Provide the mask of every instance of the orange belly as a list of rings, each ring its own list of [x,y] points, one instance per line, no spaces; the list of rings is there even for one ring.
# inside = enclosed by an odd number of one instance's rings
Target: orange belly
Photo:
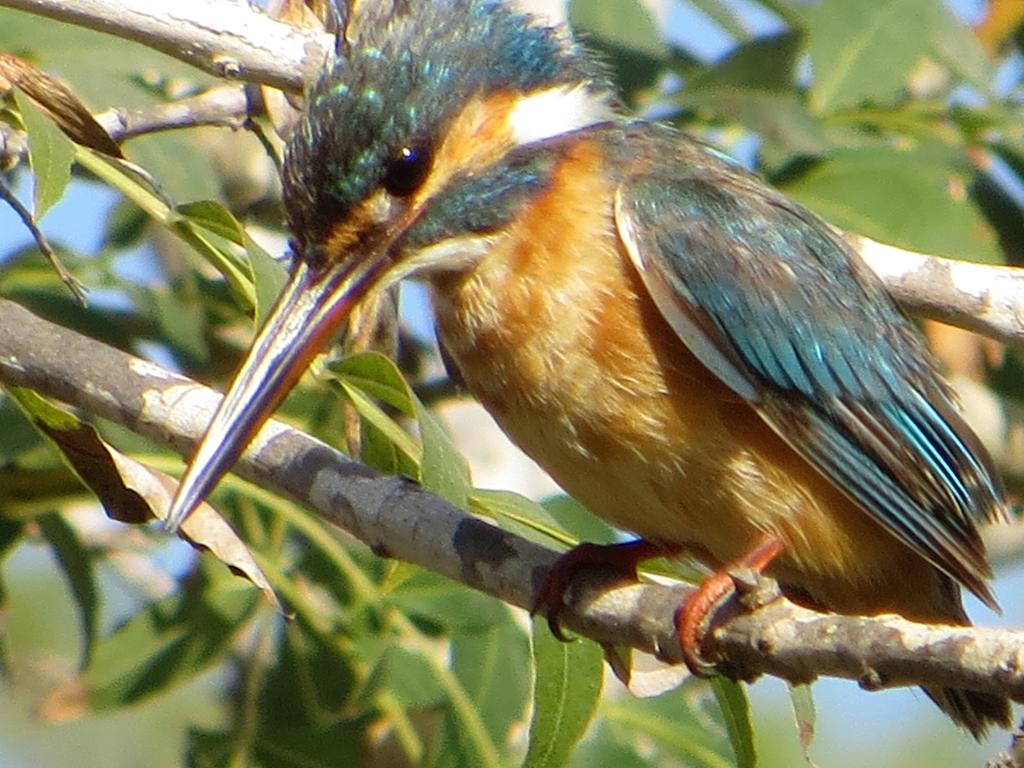
[[[922,620],[963,621],[959,607],[936,570],[874,522],[778,437],[756,412],[699,363],[661,317],[619,245],[612,219],[612,192],[591,172],[600,158],[595,146],[582,144],[570,151],[547,194],[534,202],[524,221],[547,223],[542,229],[517,226],[471,272],[434,278],[434,303],[440,336],[472,391],[514,442],[546,469],[563,488],[611,524],[655,541],[699,545],[714,566],[734,560],[767,533],[782,537],[788,548],[770,572],[826,607],[849,613],[895,612]]]

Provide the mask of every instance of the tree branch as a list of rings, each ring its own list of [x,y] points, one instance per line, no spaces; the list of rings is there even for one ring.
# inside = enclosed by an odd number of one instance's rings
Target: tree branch
[[[323,31],[299,28],[273,19],[249,4],[224,0],[177,0],[171,3],[155,3],[150,0],[0,0],[0,5],[26,11],[138,42],[170,55],[218,77],[262,83],[285,90],[301,93],[305,84],[318,72],[333,41],[332,37]]]
[[[535,588],[559,554],[468,515],[404,478],[382,476],[307,435],[271,420],[236,465],[237,473],[306,507],[324,519],[356,536],[379,554],[413,562],[520,607],[529,607]],[[777,597],[772,582],[759,581],[740,590],[755,610],[730,618],[713,632],[705,645],[729,675],[743,680],[770,673],[798,683],[825,674],[857,680],[870,689],[915,684],[954,686],[1001,693],[1024,702],[1024,631],[918,625],[892,616],[869,618],[817,614]],[[13,302],[0,299],[0,381],[33,389],[114,421],[181,452],[189,451],[200,435],[219,398],[215,393],[173,373],[40,319]],[[607,573],[596,571],[576,583],[567,598],[565,625],[604,644],[628,645],[672,661],[680,660],[673,616],[688,588],[649,584],[616,584]]]
[[[146,0],[0,0],[0,7],[7,6],[135,40],[222,77],[262,83],[298,93],[318,71],[333,42],[330,35],[277,22],[253,7],[227,0],[181,0],[175,3],[153,3]],[[844,235],[889,288],[895,298],[910,311],[982,333],[998,340],[1024,346],[1024,270],[969,263],[901,250],[852,233]],[[187,113],[198,105],[190,105],[176,118],[156,117],[146,130],[156,130],[160,120],[167,120],[166,127],[188,126],[199,119]],[[240,94],[219,93],[220,111],[213,109],[216,119],[229,119],[223,105]],[[204,111],[212,109],[211,104],[203,104]]]
[[[117,144],[138,136],[163,131],[208,126],[236,128],[242,128],[254,109],[245,85],[221,85],[197,95],[133,110],[113,108],[94,115],[95,120]],[[0,168],[9,169],[26,158],[28,147],[20,131],[10,124],[0,123]]]
[[[883,281],[893,298],[911,313],[948,323],[1018,346],[1024,346],[1024,269],[974,263],[922,254],[879,243],[861,235],[843,233],[844,237]]]

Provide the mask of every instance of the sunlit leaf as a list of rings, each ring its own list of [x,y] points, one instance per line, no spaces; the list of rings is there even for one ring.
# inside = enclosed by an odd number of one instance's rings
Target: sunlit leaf
[[[762,151],[770,165],[776,165],[791,155],[819,155],[828,148],[829,143],[818,119],[807,110],[795,89],[795,72],[802,49],[801,37],[793,32],[754,40],[739,47],[720,62],[691,79],[676,98],[682,106],[711,111],[716,117],[737,121],[757,133],[763,144]]]
[[[900,94],[912,69],[929,46],[929,29],[922,21],[931,18],[932,0],[826,0],[813,8],[809,15],[809,49],[813,74],[811,93],[813,106],[818,113],[855,105],[866,100],[889,104]]]
[[[456,447],[450,436],[434,415],[420,403],[418,399],[413,398],[419,425],[422,448],[420,481],[425,488],[435,493],[459,508],[466,509],[471,488],[471,481],[469,467],[465,459]]]
[[[958,166],[952,153],[918,150],[905,150],[881,146],[837,150],[825,161],[784,185],[784,192],[805,204],[832,224],[882,242],[921,252],[980,261],[1000,261],[1000,253],[993,230],[968,195],[966,169]]]
[[[287,277],[287,272],[282,262],[274,258],[250,237],[246,234],[244,243],[252,270],[255,285],[256,305],[254,324],[257,328],[262,326],[275,302],[284,287]]]
[[[442,625],[449,631],[476,631],[485,629],[508,618],[507,608],[499,601],[440,575],[418,568],[413,574],[384,596],[385,602],[411,616],[418,616],[429,622]]]
[[[34,215],[37,222],[62,196],[70,180],[71,166],[74,159],[74,151],[72,143],[30,99],[23,96],[18,100],[22,116],[29,138],[29,162],[32,168],[34,181]]]
[[[208,200],[180,204],[176,207],[176,211],[197,226],[207,230],[237,245],[244,246],[246,239],[243,227],[225,207],[216,201]]]
[[[595,713],[602,689],[603,675],[603,654],[599,645],[590,641],[562,642],[552,635],[544,619],[535,617],[533,622],[534,698],[534,711],[530,727],[529,745],[523,768],[559,768],[567,763],[573,749],[586,730]]]

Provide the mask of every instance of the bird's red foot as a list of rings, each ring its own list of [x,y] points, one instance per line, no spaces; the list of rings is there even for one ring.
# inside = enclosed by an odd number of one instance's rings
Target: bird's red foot
[[[581,568],[592,566],[600,567],[622,575],[625,581],[637,581],[637,567],[640,562],[662,556],[677,555],[683,548],[679,546],[659,544],[639,539],[634,541],[605,545],[583,543],[576,546],[560,557],[549,570],[537,589],[531,610],[531,615],[543,611],[546,615],[549,627],[553,635],[560,640],[568,641],[559,624],[559,616],[564,608],[564,596],[572,580]]]
[[[777,557],[785,550],[786,546],[782,538],[766,536],[753,548],[728,566],[717,571],[705,579],[683,602],[675,616],[676,629],[682,649],[683,659],[691,673],[696,676],[707,677],[714,674],[714,665],[707,662],[701,654],[701,642],[715,613],[735,591],[733,572],[744,567],[759,574]]]

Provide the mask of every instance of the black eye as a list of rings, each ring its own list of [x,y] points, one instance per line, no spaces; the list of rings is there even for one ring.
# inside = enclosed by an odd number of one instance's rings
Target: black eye
[[[432,157],[429,148],[422,146],[404,146],[388,161],[383,182],[384,189],[390,194],[397,197],[405,197],[411,195],[422,185],[429,171]]]

